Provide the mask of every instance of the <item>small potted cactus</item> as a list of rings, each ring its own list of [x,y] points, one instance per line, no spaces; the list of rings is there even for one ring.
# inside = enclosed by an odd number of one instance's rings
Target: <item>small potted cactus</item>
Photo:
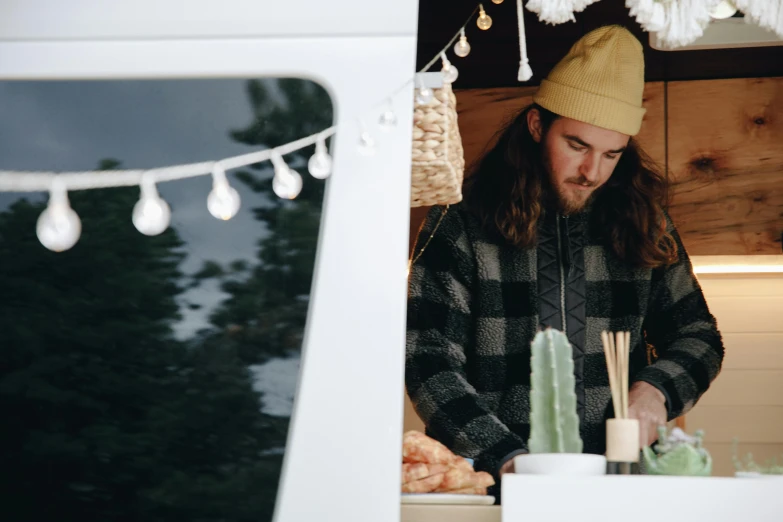
[[[606,473],[606,456],[582,453],[583,443],[579,433],[579,421],[575,391],[574,367],[572,348],[565,334],[552,328],[538,332],[531,344],[531,385],[530,434],[527,453],[514,458],[514,472],[523,474],[574,475],[601,475]]]

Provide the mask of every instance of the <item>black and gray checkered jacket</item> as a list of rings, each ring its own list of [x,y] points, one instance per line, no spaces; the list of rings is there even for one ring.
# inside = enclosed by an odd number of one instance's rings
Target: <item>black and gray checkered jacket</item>
[[[661,269],[635,269],[619,261],[600,241],[600,232],[589,225],[589,211],[567,217],[549,215],[541,220],[537,248],[521,249],[510,246],[500,237],[492,237],[460,204],[450,208],[410,273],[407,328],[406,387],[415,409],[425,424],[428,435],[443,442],[456,453],[475,460],[477,469],[495,473],[508,455],[525,450],[529,436],[530,344],[539,327],[551,326],[565,332],[573,346],[578,414],[585,453],[605,453],[605,420],[613,415],[607,370],[600,335],[602,331],[631,331],[630,383],[641,380],[654,384],[665,396],[670,420],[690,410],[720,371],[723,358],[723,341],[692,271],[692,267],[674,227],[668,222],[681,252],[677,263]],[[432,208],[418,237],[414,253],[418,253],[429,237],[444,207]],[[648,344],[654,346],[657,358],[650,360]]]

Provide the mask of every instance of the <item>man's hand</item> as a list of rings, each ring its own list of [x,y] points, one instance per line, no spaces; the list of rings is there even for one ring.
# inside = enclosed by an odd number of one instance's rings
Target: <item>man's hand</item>
[[[501,467],[499,471],[499,475],[501,475],[501,476],[506,473],[513,473],[514,471],[514,459],[510,457]]]
[[[656,441],[658,437],[657,430],[658,426],[667,424],[667,410],[663,393],[654,386],[646,382],[640,381],[634,383],[630,389],[628,399],[629,403],[628,408],[629,418],[633,418],[639,421],[640,448],[647,447]]]

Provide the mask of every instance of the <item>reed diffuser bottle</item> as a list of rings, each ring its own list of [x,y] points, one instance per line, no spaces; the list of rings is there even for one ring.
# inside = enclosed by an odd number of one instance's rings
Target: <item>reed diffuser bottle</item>
[[[613,335],[602,331],[602,338],[614,408],[615,417],[606,421],[606,444],[607,474],[618,474],[627,475],[639,473],[640,450],[639,445],[639,421],[628,417],[629,358],[630,342],[630,332],[619,332]]]

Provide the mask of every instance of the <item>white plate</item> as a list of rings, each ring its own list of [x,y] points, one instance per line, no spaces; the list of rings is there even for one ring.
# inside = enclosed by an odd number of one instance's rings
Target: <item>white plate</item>
[[[496,497],[487,495],[448,494],[446,493],[425,493],[421,494],[409,493],[401,493],[401,504],[434,504],[441,505],[445,504],[474,505],[493,505]]]

